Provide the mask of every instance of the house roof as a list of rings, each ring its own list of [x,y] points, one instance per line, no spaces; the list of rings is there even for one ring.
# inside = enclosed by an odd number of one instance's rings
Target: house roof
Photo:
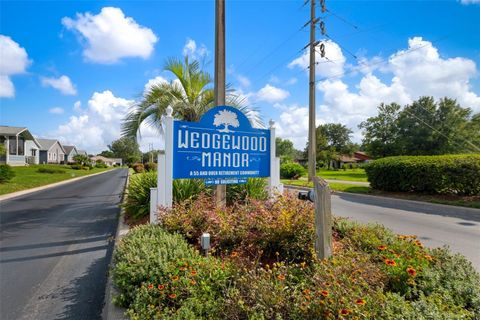
[[[58,143],[63,151],[65,152],[65,150],[62,145],[58,140],[52,139],[37,139],[37,140],[41,146],[40,150],[43,151],[47,151],[56,143]]]
[[[26,127],[20,127],[4,126],[0,126],[0,135],[18,135],[22,134],[22,138],[23,137],[27,140],[35,140],[31,133],[30,133]]]
[[[73,149],[75,149],[75,150],[78,154],[78,151],[75,146],[71,146],[63,145],[64,151],[65,149],[66,154],[70,154]]]
[[[77,153],[80,154],[88,155],[86,154],[88,153],[84,150],[77,149]]]

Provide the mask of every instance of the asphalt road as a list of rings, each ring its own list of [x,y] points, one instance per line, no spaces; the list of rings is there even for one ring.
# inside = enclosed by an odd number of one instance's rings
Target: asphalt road
[[[344,193],[332,194],[332,211],[334,215],[352,218],[361,222],[367,222],[380,223],[400,234],[415,234],[427,247],[440,247],[446,245],[453,251],[465,255],[480,272],[480,210],[474,209],[401,200]]]
[[[40,320],[63,319],[101,319],[108,268],[113,248],[113,240],[116,230],[121,198],[127,175],[127,169],[118,169],[53,188],[12,199],[0,202],[0,319],[5,320],[30,319]]]

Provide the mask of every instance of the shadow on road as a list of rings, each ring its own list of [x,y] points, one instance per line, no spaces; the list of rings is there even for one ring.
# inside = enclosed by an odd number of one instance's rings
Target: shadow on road
[[[442,205],[438,205],[426,203],[420,203],[390,198],[368,196],[364,196],[355,194],[341,193],[337,193],[334,195],[345,201],[367,205],[414,212],[419,213],[448,217],[461,219],[469,221],[473,221],[480,222],[480,210],[476,209]]]

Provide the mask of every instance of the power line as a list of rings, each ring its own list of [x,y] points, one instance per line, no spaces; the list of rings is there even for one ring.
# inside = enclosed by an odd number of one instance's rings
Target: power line
[[[356,68],[351,68],[350,71],[346,71],[329,77],[323,77],[323,78],[316,81],[317,83],[322,81],[334,79],[356,72],[364,68],[374,66],[388,62],[388,60],[382,59],[382,60],[369,64],[363,64],[363,66],[360,66]],[[402,56],[421,49],[430,45],[430,43],[426,43],[426,44],[418,46],[414,48],[411,48],[400,53],[395,54],[395,58],[396,57]],[[433,41],[438,42],[444,40],[449,37],[446,35],[435,40]]]

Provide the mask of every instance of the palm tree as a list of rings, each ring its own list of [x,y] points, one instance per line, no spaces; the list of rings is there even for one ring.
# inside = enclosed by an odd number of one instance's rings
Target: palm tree
[[[186,56],[184,61],[174,58],[168,59],[164,69],[174,74],[176,79],[168,83],[161,83],[153,86],[145,93],[140,101],[132,107],[130,111],[125,118],[122,127],[122,135],[136,138],[142,123],[159,128],[161,127],[161,118],[169,105],[173,108],[173,117],[181,120],[194,122],[199,120],[204,113],[214,106],[214,91],[211,85],[212,79],[209,74],[201,69],[198,61],[189,62]],[[232,90],[227,90],[227,104],[238,108],[246,114],[253,126],[263,126],[257,112],[246,106],[244,99],[233,93]]]

